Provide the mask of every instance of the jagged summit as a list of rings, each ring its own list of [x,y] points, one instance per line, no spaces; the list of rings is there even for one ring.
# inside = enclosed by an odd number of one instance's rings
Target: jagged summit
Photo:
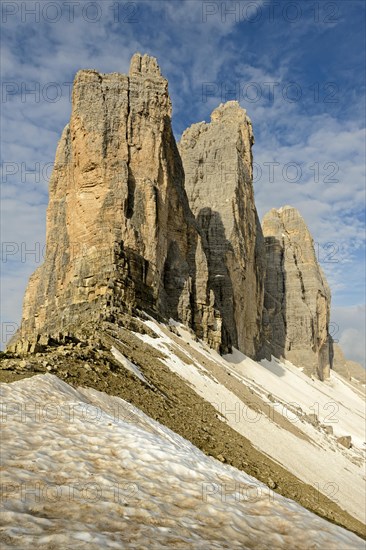
[[[247,114],[246,109],[243,108],[238,101],[232,100],[225,103],[221,103],[218,107],[213,110],[211,114],[211,122],[226,121],[232,121],[239,120],[244,123],[245,122],[251,124],[251,121]]]
[[[132,57],[130,63],[129,71],[128,75],[123,75],[125,74],[115,72],[111,73],[102,73],[96,69],[81,69],[75,74],[74,83],[78,80],[89,74],[90,75],[97,75],[102,78],[104,77],[111,78],[122,79],[127,76],[142,75],[150,74],[152,76],[156,76],[161,77],[161,71],[156,58],[147,54],[142,55],[141,53],[137,52]]]
[[[271,213],[273,210],[279,212],[277,213],[282,214],[285,210],[289,210],[293,211],[293,214],[299,217],[301,217],[301,215],[299,211],[294,207],[290,205],[285,205],[277,209],[271,209]]]
[[[181,143],[183,140],[185,146],[189,146],[189,139],[193,134],[205,131],[213,124],[217,123],[229,124],[246,124],[251,127],[252,123],[245,109],[240,104],[237,100],[234,100],[222,103],[211,112],[210,118],[210,122],[203,121],[193,124],[183,132]],[[252,136],[252,145],[254,142],[253,132],[251,132]]]
[[[129,71],[129,77],[137,74],[147,75],[148,74],[152,75],[161,76],[161,71],[156,58],[146,54],[142,55],[139,53],[135,53],[131,59]]]

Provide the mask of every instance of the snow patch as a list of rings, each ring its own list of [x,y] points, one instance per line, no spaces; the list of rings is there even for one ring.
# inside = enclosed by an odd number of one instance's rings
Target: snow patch
[[[179,329],[182,341],[190,345],[183,349],[187,355],[192,348],[233,376],[308,436],[311,441],[306,441],[280,426],[265,414],[256,414],[236,395],[224,385],[217,382],[198,361],[192,358],[192,365],[187,365],[174,353],[174,349],[182,349],[153,319],[144,323],[157,334],[157,338],[135,333],[140,339],[164,353],[168,357],[164,361],[167,366],[189,384],[197,394],[213,405],[232,428],[251,441],[253,445],[276,461],[300,479],[316,488],[321,493],[337,503],[360,521],[364,521],[366,516],[364,465],[365,449],[365,407],[363,397],[335,373],[331,373],[331,380],[325,383],[312,379],[291,363],[274,358],[257,363],[236,349],[229,355],[223,357],[195,338],[183,325],[175,324]],[[332,426],[335,435],[329,435],[308,420],[314,414],[323,425]],[[351,435],[353,447],[347,450],[336,442],[336,436]]]
[[[96,550],[102,548],[194,548],[199,550],[232,548],[264,550],[298,548],[357,550],[364,548],[364,542],[353,534],[314,515],[296,503],[278,495],[250,476],[205,455],[190,443],[123,400],[88,388],[74,389],[48,373],[2,386],[3,410],[2,421],[2,521],[3,548],[41,549],[66,548]],[[127,417],[116,416],[115,409],[131,413]]]

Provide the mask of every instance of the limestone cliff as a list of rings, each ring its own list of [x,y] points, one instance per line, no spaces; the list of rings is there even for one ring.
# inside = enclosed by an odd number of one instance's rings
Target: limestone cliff
[[[173,317],[192,327],[199,321],[198,333],[219,351],[229,350],[223,343],[220,313],[215,307],[208,283],[208,269],[199,234],[184,191],[184,173],[171,127],[171,103],[168,93],[168,84],[161,74],[155,58],[135,54],[132,59],[129,74],[100,74],[93,70],[82,70],[76,76],[73,89],[71,118],[63,133],[57,149],[54,169],[50,183],[47,217],[46,262],[32,275],[25,295],[21,328],[9,347],[24,351],[34,348],[34,343],[85,321],[104,319],[117,322],[120,312],[132,312],[137,308],[169,318]]]
[[[255,356],[261,344],[261,321],[263,302],[264,258],[264,242],[255,206],[252,182],[252,145],[254,141],[251,122],[246,113],[236,101],[230,101],[214,110],[211,116],[211,122],[195,124],[184,132],[179,147],[185,173],[185,185],[190,206],[203,235],[203,243],[209,265],[209,284],[215,298],[215,303],[220,311],[225,329],[229,338],[237,348],[251,356]]]
[[[101,74],[93,70],[77,72],[73,89],[71,116],[59,143],[49,190],[46,256],[44,263],[32,276],[25,294],[21,327],[7,349],[19,352],[34,351],[38,346],[69,333],[86,323],[111,322],[118,325],[124,315],[143,311],[166,320],[172,317],[194,330],[197,336],[221,353],[229,352],[233,345],[251,357],[270,353],[288,358],[309,372],[317,371],[321,378],[328,376],[331,361],[330,340],[328,336],[330,292],[316,260],[311,237],[299,213],[291,207],[271,211],[263,220],[263,234],[256,211],[252,182],[252,146],[254,141],[251,121],[237,102],[231,101],[213,110],[210,123],[195,124],[184,132],[178,150],[171,127],[171,106],[167,80],[162,76],[156,58],[134,54],[128,74]]]
[[[299,212],[294,207],[286,206],[278,210],[273,209],[264,216],[262,226],[265,239],[267,266],[265,283],[264,320],[265,350],[277,357],[284,357],[305,370],[309,374],[316,373],[320,379],[328,378],[332,357],[332,343],[329,333],[330,303],[330,291],[324,275],[318,263],[313,246],[313,240],[305,223]]]

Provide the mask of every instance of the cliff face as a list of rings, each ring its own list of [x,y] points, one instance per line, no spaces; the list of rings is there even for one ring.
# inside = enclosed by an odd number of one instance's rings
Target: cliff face
[[[199,334],[217,349],[227,350],[223,344],[220,313],[215,308],[208,284],[208,268],[200,237],[185,194],[183,169],[171,128],[171,103],[168,93],[168,83],[161,75],[155,58],[137,54],[132,58],[129,75],[101,74],[95,71],[80,71],[75,78],[70,122],[65,128],[58,146],[49,192],[50,197],[47,215],[47,245],[45,262],[32,276],[25,295],[21,328],[11,345],[19,350],[28,351],[30,341],[38,340],[39,335],[53,334],[88,320],[106,319],[116,321],[120,312],[130,312],[137,308],[177,319],[190,326],[200,321]]]
[[[264,242],[255,206],[252,182],[252,145],[254,141],[251,123],[245,112],[236,101],[230,101],[214,110],[209,124],[203,123],[195,124],[185,131],[179,145],[185,173],[185,185],[190,206],[203,235],[203,243],[209,266],[209,285],[215,297],[215,303],[220,311],[225,329],[229,338],[237,348],[251,356],[255,356],[261,344],[261,322],[263,302],[264,260]]]
[[[315,254],[312,238],[302,217],[295,208],[286,206],[278,210],[273,209],[264,216],[262,224],[263,232],[265,238],[267,266],[265,285],[264,312],[264,324],[265,350],[277,357],[284,357],[305,370],[309,374],[316,373],[320,379],[328,378],[332,359],[332,343],[329,333],[330,305],[330,291]]]

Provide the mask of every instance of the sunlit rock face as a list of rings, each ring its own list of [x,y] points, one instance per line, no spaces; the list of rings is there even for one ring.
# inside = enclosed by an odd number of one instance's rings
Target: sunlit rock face
[[[25,296],[21,329],[9,347],[25,351],[34,348],[34,343],[85,321],[104,319],[118,321],[119,312],[131,312],[138,308],[169,318],[173,317],[192,327],[199,323],[199,334],[219,351],[228,351],[230,342],[224,342],[220,312],[216,308],[208,283],[208,268],[199,233],[185,194],[183,169],[171,127],[171,103],[166,79],[162,76],[155,58],[135,54],[131,61],[129,75],[115,74],[101,74],[93,70],[79,71],[74,81],[71,118],[63,133],[57,149],[55,165],[50,184],[47,218],[47,245],[45,262],[31,277]]]
[[[56,154],[55,166],[50,185],[50,197],[47,218],[47,249],[45,263],[31,276],[24,302],[22,326],[10,346],[26,352],[47,337],[89,320],[107,319],[118,322],[119,312],[132,312],[137,308],[169,318],[178,319],[195,330],[196,334],[222,353],[230,351],[233,345],[253,357],[260,347],[263,292],[263,240],[255,208],[252,184],[252,127],[244,110],[235,102],[230,102],[213,111],[211,124],[194,126],[185,132],[181,145],[182,162],[190,166],[197,164],[198,171],[184,170],[171,128],[171,103],[168,93],[168,85],[154,58],[137,54],[132,58],[129,75],[101,74],[95,71],[80,71],[75,78],[71,118],[62,135]],[[205,171],[201,186],[201,161]],[[197,137],[192,148],[191,134]]]
[[[309,374],[316,373],[320,379],[328,378],[332,359],[332,342],[329,335],[330,303],[331,299],[329,287],[315,255],[312,237],[300,213],[294,207],[286,206],[278,210],[273,209],[264,216],[262,226],[266,247],[266,270],[264,308],[264,335],[265,341],[264,350],[278,357],[284,357],[305,370]]]

